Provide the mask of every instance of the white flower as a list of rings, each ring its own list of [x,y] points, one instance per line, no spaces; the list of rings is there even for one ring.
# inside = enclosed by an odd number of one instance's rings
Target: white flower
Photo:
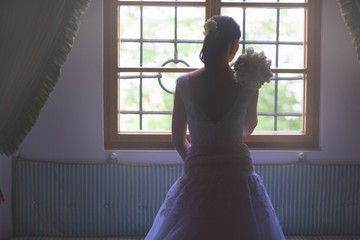
[[[261,58],[264,58],[265,56],[264,51],[261,51],[259,54],[260,59]]]
[[[270,82],[270,79],[273,75],[270,68],[271,64],[271,60],[267,60],[264,52],[262,51],[259,53],[255,52],[253,48],[246,48],[246,53],[239,56],[234,65],[235,74],[234,75],[235,81],[239,84],[247,88],[253,89],[257,89],[261,87],[265,82]]]
[[[204,31],[203,33],[205,37],[211,32],[214,32],[216,36],[218,35],[217,26],[217,22],[211,19],[209,19],[205,22],[204,27]]]
[[[252,55],[254,53],[254,49],[251,47],[250,47],[246,49],[246,54]]]

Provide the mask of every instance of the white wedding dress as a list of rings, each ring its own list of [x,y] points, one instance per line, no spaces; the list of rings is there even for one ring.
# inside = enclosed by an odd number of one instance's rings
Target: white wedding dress
[[[254,172],[248,148],[242,141],[242,131],[247,105],[253,90],[242,89],[239,87],[239,93],[229,110],[215,123],[209,119],[200,106],[189,86],[191,80],[185,76],[178,78],[176,91],[180,94],[185,106],[191,139],[191,143],[185,163],[185,173],[173,185],[169,191],[164,202],[159,211],[145,240],[280,240],[285,239],[284,235],[262,181],[260,177]]]

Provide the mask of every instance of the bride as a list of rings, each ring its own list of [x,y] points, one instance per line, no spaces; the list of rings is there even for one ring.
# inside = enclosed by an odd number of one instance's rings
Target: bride
[[[234,73],[229,64],[233,59],[239,47],[239,40],[241,36],[240,26],[230,17],[224,16],[214,16],[205,23],[204,30],[205,37],[200,57],[204,63],[204,67],[183,75],[177,80],[174,103],[172,126],[172,137],[174,146],[185,163],[185,173],[171,187],[145,239],[152,240],[280,240],[285,238],[271,203],[261,179],[254,171],[248,148],[243,142],[242,137],[251,134],[257,124],[257,112],[258,88],[248,87],[245,83],[240,84],[234,77]],[[187,128],[189,128],[191,142],[187,137]],[[241,77],[242,73],[238,71],[235,75]],[[262,83],[263,79],[255,79]]]

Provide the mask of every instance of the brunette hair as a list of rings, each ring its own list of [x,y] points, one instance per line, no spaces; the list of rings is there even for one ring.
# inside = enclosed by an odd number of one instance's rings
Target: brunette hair
[[[211,109],[215,100],[213,96],[214,89],[213,84],[214,78],[213,80],[214,73],[221,58],[225,53],[230,43],[237,39],[241,38],[241,32],[240,27],[236,21],[232,17],[226,16],[213,16],[210,20],[216,21],[216,31],[207,31],[200,54],[199,53],[200,60],[204,63],[205,69],[204,94],[203,99],[206,112],[208,112],[210,117],[215,120],[213,115]]]
[[[213,69],[213,68],[219,60],[219,59],[226,51],[228,46],[232,41],[241,37],[240,27],[237,23],[232,17],[226,16],[212,16],[211,20],[215,21],[217,25],[216,31],[208,31],[205,37],[202,49],[199,56],[201,60],[205,65],[205,69],[209,67],[211,67],[207,69]]]

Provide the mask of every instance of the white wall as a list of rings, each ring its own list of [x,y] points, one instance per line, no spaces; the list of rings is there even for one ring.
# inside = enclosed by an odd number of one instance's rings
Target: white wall
[[[67,61],[62,70],[61,76],[55,90],[51,95],[48,102],[42,111],[38,121],[21,146],[19,151],[21,156],[33,159],[48,160],[85,161],[103,161],[107,159],[110,151],[105,151],[103,145],[103,100],[102,93],[103,89],[102,46],[102,0],[94,0],[88,11],[83,17],[81,27]],[[323,1],[321,57],[321,93],[320,116],[320,150],[306,152],[307,160],[311,162],[322,163],[360,163],[360,126],[360,112],[357,107],[360,99],[360,66],[358,62],[348,33],[341,18],[336,0]],[[119,159],[124,161],[159,162],[180,162],[178,155],[173,151],[117,151]],[[297,161],[298,151],[252,151],[254,163]],[[11,169],[8,158],[0,157],[0,184],[9,199],[11,181],[9,173]],[[11,223],[10,204],[0,206],[0,239],[10,234],[8,229]]]
[[[321,76],[320,137],[321,151],[310,155],[309,157],[322,162],[353,162],[360,163],[360,129],[359,125],[360,121],[360,113],[359,109],[360,95],[358,91],[360,90],[360,64],[357,60],[354,48],[351,42],[351,38],[346,29],[340,15],[337,3],[335,0],[323,1],[322,33]]]

